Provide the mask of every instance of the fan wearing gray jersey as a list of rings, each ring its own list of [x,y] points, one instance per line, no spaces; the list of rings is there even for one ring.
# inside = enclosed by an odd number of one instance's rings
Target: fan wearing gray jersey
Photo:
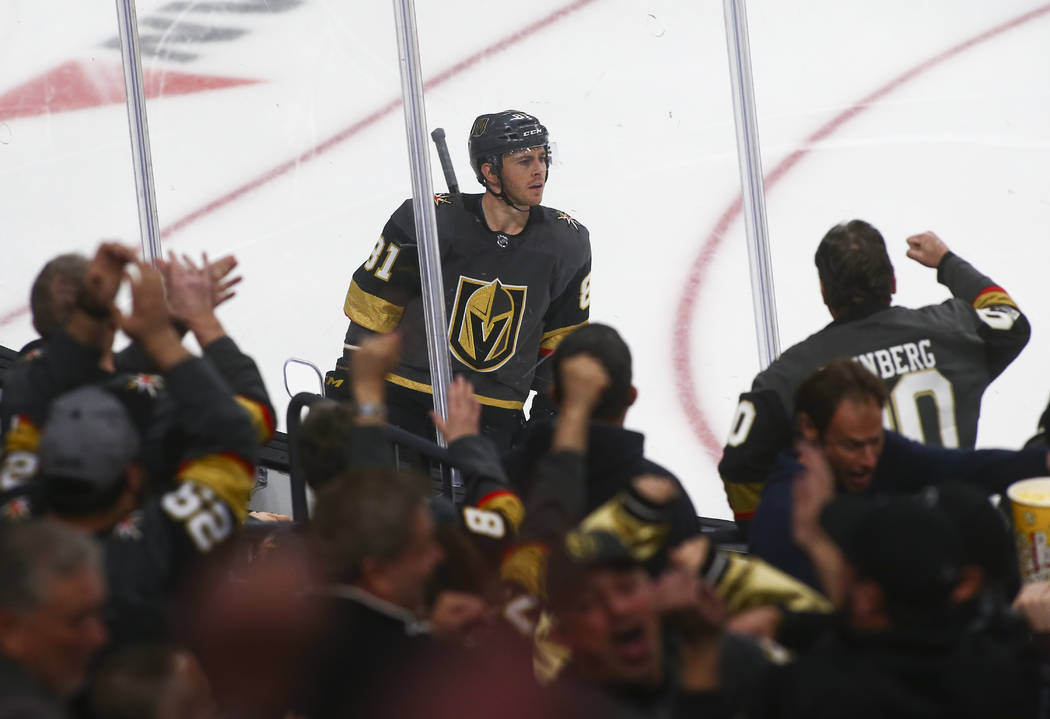
[[[755,377],[750,391],[741,394],[719,469],[734,516],[744,529],[758,505],[765,479],[779,451],[792,443],[793,392],[806,376],[837,358],[850,357],[884,380],[891,394],[885,410],[885,425],[910,438],[935,446],[972,448],[975,444],[981,399],[986,387],[1015,359],[1030,339],[1030,323],[1007,292],[954,253],[931,231],[908,237],[908,257],[937,271],[937,278],[954,296],[942,303],[914,309],[890,305],[897,284],[882,234],[866,221],[855,220],[832,227],[822,239],[815,256],[823,299],[834,321],[791,348]]]

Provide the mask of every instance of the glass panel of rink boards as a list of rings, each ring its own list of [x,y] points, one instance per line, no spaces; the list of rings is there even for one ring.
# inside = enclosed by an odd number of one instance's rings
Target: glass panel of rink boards
[[[590,228],[594,260],[592,319],[617,325],[633,348],[640,398],[629,423],[647,431],[650,455],[680,475],[703,515],[728,516],[715,466],[737,398],[758,369],[743,224],[736,204],[740,188],[722,3],[715,0],[546,0],[509,4],[446,0],[416,4],[428,126],[445,128],[458,181],[465,192],[481,191],[468,162],[466,140],[474,116],[511,107],[531,112],[551,130],[554,160],[543,203],[566,211]],[[1030,314],[1050,306],[1044,269],[1050,266],[1050,78],[1049,13],[1038,3],[1004,0],[856,3],[759,1],[747,4],[781,342],[786,347],[827,323],[811,258],[821,235],[837,221],[861,216],[883,230],[897,270],[898,302],[917,306],[947,297],[933,275],[904,257],[904,237],[929,229],[1011,292]],[[236,253],[245,282],[219,315],[232,335],[257,358],[279,411],[285,410],[283,361],[295,355],[327,368],[340,350],[345,324],[342,301],[353,270],[366,259],[392,210],[411,193],[392,4],[324,0],[141,0],[137,6],[158,212],[165,250],[193,256]],[[115,8],[111,2],[12,0],[6,4],[0,44],[0,207],[4,240],[0,343],[17,348],[33,337],[27,303],[31,281],[45,260],[65,251],[91,252],[102,237],[140,244]],[[1036,419],[1050,391],[1044,380],[1050,346],[1036,316],[1034,342],[987,396],[981,442],[1014,447]],[[431,149],[435,192],[447,188]]]

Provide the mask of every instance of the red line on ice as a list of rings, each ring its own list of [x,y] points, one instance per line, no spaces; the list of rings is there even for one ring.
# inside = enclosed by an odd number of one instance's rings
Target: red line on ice
[[[401,105],[401,99],[397,98],[307,151],[259,176],[238,188],[216,199],[177,220],[161,231],[161,237],[165,238],[181,230],[188,225],[260,187],[304,163],[313,159],[343,142],[397,110]],[[469,69],[481,61],[507,49],[596,0],[576,0],[512,34],[456,63],[425,82],[424,89],[431,89]]]
[[[704,448],[715,461],[720,457],[723,443],[715,434],[699,403],[697,389],[692,370],[691,338],[696,302],[706,274],[731,225],[741,213],[743,199],[739,196],[725,209],[714,227],[705,238],[699,253],[692,264],[677,307],[672,346],[673,369],[680,398],[692,429]],[[1050,12],[1049,3],[980,33],[920,63],[891,80],[827,122],[804,140],[801,147],[790,154],[766,175],[764,185],[767,192],[810,151],[812,145],[828,137],[849,121],[909,81],[967,50],[1008,31]]]
[[[401,100],[397,97],[368,115],[292,159],[281,164],[176,220],[161,230],[161,238],[168,238],[191,224],[270,182],[302,164],[314,159],[396,111],[401,105]],[[575,0],[447,68],[425,82],[424,89],[431,89],[438,86],[487,59],[525,40],[588,5],[592,4],[597,0]],[[30,310],[23,306],[0,315],[0,326],[4,326],[26,314]]]

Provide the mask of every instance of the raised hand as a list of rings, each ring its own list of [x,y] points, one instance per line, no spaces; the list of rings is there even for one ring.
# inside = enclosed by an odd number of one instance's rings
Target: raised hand
[[[809,440],[800,439],[796,443],[797,456],[805,471],[795,477],[792,489],[792,529],[795,539],[801,546],[806,547],[815,539],[821,539],[824,535],[819,523],[820,512],[834,498],[835,484],[833,473],[821,449]]]
[[[589,413],[599,402],[603,392],[610,382],[607,372],[598,360],[588,354],[582,353],[567,358],[560,364],[558,383],[561,395],[561,403],[563,411],[570,407],[582,408]]]
[[[136,249],[115,242],[103,242],[98,248],[95,255],[90,262],[85,273],[83,284],[77,298],[77,306],[92,316],[101,318],[113,311],[116,296],[124,276],[125,267],[136,260]]]
[[[461,375],[456,377],[449,386],[447,395],[448,407],[448,420],[444,420],[432,410],[430,414],[433,422],[445,438],[446,442],[450,443],[462,437],[480,434],[480,422],[481,406],[473,393],[473,385]]]
[[[166,371],[190,354],[183,346],[171,322],[170,314],[166,300],[161,272],[145,262],[135,262],[134,271],[124,273],[130,284],[132,299],[132,309],[130,313],[121,317],[121,326],[128,335],[141,344],[162,371]]]
[[[369,336],[353,353],[350,365],[351,387],[353,399],[360,404],[383,404],[385,400],[385,378],[398,364],[400,358],[401,338],[397,332]]]
[[[173,318],[192,328],[193,322],[211,316],[215,304],[213,280],[209,270],[205,268],[197,268],[186,255],[181,262],[173,253],[169,253],[168,260],[157,265],[163,274],[171,314]]]
[[[233,255],[227,255],[214,261],[209,262],[206,252],[203,256],[203,263],[210,273],[213,284],[213,295],[215,307],[234,297],[236,293],[232,288],[242,281],[243,277],[239,275],[229,277],[230,273],[237,267],[238,262]]]
[[[199,268],[188,255],[183,255],[182,260],[178,260],[173,253],[169,253],[169,260],[157,263],[163,274],[171,316],[193,332],[200,346],[204,347],[225,335],[225,331],[215,315],[214,309],[217,304],[217,290],[213,275],[205,260]]]
[[[927,267],[936,268],[945,255],[949,252],[949,247],[935,234],[929,231],[908,237],[906,241],[909,247],[906,255],[912,259]]]

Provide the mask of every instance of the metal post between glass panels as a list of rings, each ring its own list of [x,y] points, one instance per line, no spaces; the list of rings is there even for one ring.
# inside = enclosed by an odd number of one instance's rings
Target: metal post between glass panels
[[[443,418],[447,418],[447,388],[451,380],[451,369],[446,334],[448,325],[445,308],[444,289],[435,212],[423,91],[423,82],[420,66],[414,4],[413,0],[394,0],[405,122],[413,190],[413,204],[424,312],[428,341],[430,372],[435,411]],[[445,438],[439,434],[439,444],[446,446]],[[459,477],[453,472],[454,481]]]
[[[779,335],[765,210],[763,178],[751,66],[751,60],[746,11],[743,0],[724,0],[724,10],[742,192],[742,205],[747,236],[756,336],[762,369],[768,366],[780,353]]]
[[[140,235],[144,257],[153,263],[162,255],[146,111],[146,102],[142,72],[142,67],[134,0],[116,0],[116,4],[126,93],[126,101],[139,215]]]

